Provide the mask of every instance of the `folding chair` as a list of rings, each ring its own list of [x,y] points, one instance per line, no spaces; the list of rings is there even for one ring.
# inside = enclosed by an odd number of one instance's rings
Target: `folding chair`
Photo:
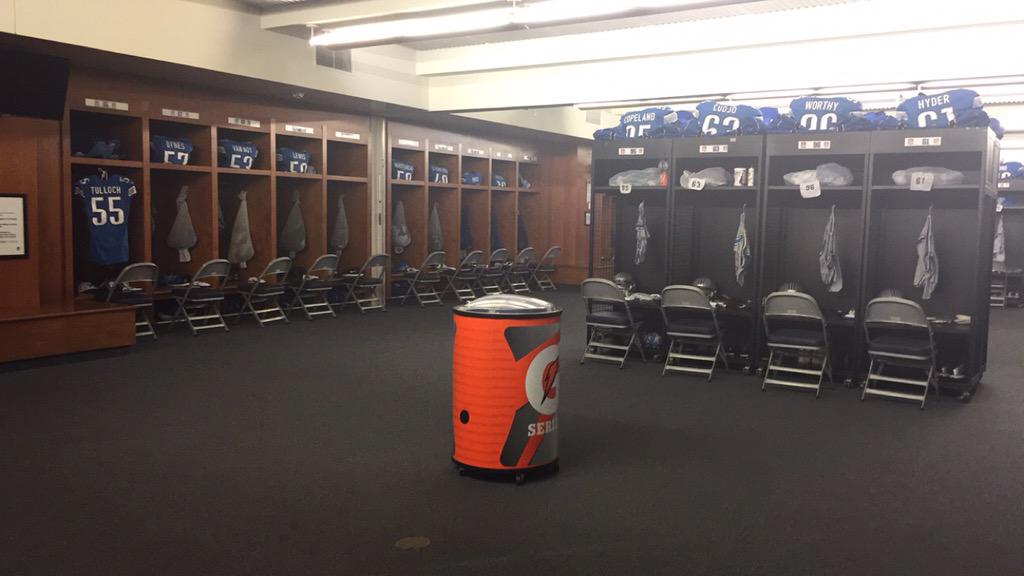
[[[153,325],[146,311],[153,307],[153,296],[147,291],[130,285],[134,283],[148,282],[151,286],[155,286],[159,277],[159,269],[155,263],[144,262],[128,265],[120,272],[113,285],[107,293],[105,300],[108,304],[120,304],[135,307],[136,317],[135,322],[136,336],[152,336],[155,341],[157,336]]]
[[[312,321],[315,316],[326,315],[337,317],[328,299],[329,292],[339,285],[339,280],[336,276],[339,259],[337,254],[325,254],[318,258],[292,288],[294,296],[290,308],[300,307],[308,319]]]
[[[492,252],[487,265],[480,273],[479,285],[482,291],[485,295],[494,294],[501,294],[504,290],[503,286],[506,276],[506,268],[508,264],[509,256],[508,250],[504,248],[498,248]]]
[[[409,288],[400,300],[400,304],[404,304],[410,296],[414,296],[421,307],[427,304],[441,303],[440,295],[437,291],[437,287],[443,280],[442,276],[446,255],[443,251],[429,253],[422,265],[411,278],[405,279],[409,284]]]
[[[188,325],[194,335],[198,335],[201,330],[223,328],[225,332],[229,331],[220,310],[220,306],[225,297],[223,290],[225,281],[231,271],[231,263],[225,259],[215,259],[204,263],[193,277],[192,281],[186,286],[172,289],[172,294],[179,305],[172,321],[172,327],[177,324],[179,317],[184,316],[184,320]],[[204,280],[210,280],[209,284]]]
[[[474,250],[467,255],[455,270],[448,275],[448,283],[441,295],[442,299],[449,291],[453,291],[460,302],[469,302],[477,297],[474,287],[479,281],[481,269],[480,265],[483,257],[483,252],[479,250]]]
[[[539,262],[531,269],[531,276],[540,291],[551,290],[558,290],[551,278],[551,274],[555,272],[555,261],[559,257],[561,250],[560,246],[552,246],[543,256]]]
[[[639,323],[634,320],[625,292],[611,281],[605,279],[592,278],[582,281],[581,290],[586,308],[586,323],[588,335],[588,341],[580,361],[582,365],[587,358],[616,362],[623,367],[631,349],[636,348],[640,353],[642,360],[646,363],[646,357],[639,340]],[[609,351],[620,351],[622,356],[611,355]],[[627,335],[629,341],[625,344],[619,343]]]
[[[342,309],[350,302],[354,302],[363,314],[368,311],[378,309],[386,311],[385,290],[385,277],[389,258],[387,254],[374,254],[367,260],[356,274],[347,274],[342,277],[342,284],[346,290],[346,294],[342,303]]]
[[[531,247],[527,247],[520,251],[515,261],[508,270],[507,279],[507,283],[511,291],[515,293],[527,293],[531,291],[528,284],[532,276],[533,269],[536,265],[535,258],[535,250]]]
[[[920,409],[924,408],[929,387],[935,385],[935,349],[932,328],[923,309],[913,301],[892,297],[879,297],[870,301],[866,309],[864,323],[870,365],[861,400],[870,395],[920,401]],[[883,373],[890,365],[925,374],[925,380]],[[919,394],[909,393],[877,388],[875,383],[892,384],[921,387],[923,391]]]
[[[802,389],[811,389],[815,391],[815,398],[819,398],[822,381],[827,373],[830,383],[832,378],[826,321],[815,299],[809,295],[798,291],[771,292],[764,300],[763,317],[767,345],[770,354],[762,385],[763,392],[769,384]]]
[[[256,279],[250,279],[250,288],[243,292],[243,305],[238,317],[240,323],[246,313],[251,313],[261,326],[273,322],[282,320],[286,323],[291,323],[281,306],[281,298],[286,293],[288,288],[284,281],[292,267],[292,259],[288,257],[281,257],[271,261]],[[256,308],[257,304],[262,308]]]
[[[705,292],[698,287],[686,285],[667,286],[662,292],[661,309],[669,344],[662,375],[669,371],[707,375],[707,381],[711,381],[719,356],[721,356],[728,370],[728,362],[721,345],[722,336],[714,310]],[[714,352],[708,356],[707,352],[713,348]],[[688,344],[692,348],[690,351],[685,350]]]
[[[991,275],[990,302],[990,307],[1006,308],[1008,297],[1008,287],[1007,274],[1003,271],[997,270],[993,270]]]

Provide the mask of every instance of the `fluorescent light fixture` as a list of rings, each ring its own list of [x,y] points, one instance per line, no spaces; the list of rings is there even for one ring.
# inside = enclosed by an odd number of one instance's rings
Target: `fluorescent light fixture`
[[[661,10],[705,4],[710,0],[641,0],[637,2],[623,2],[619,0],[544,0],[505,8],[494,8],[456,12],[440,15],[409,17],[337,27],[313,36],[310,41],[312,46],[331,45],[360,45],[425,37],[447,36],[505,28],[511,26],[525,26],[584,20],[643,10]]]
[[[817,90],[814,93],[818,95],[841,95],[874,92],[894,91],[905,90],[916,90],[918,85],[911,83],[892,83],[890,84],[862,85],[857,86],[835,87],[825,88]]]
[[[947,80],[925,82],[920,85],[920,89],[955,88],[985,86],[1019,83],[1024,83],[1024,76],[1012,76],[989,77]]]
[[[580,110],[591,110],[636,109],[648,107],[665,106],[674,106],[693,105],[698,104],[706,100],[723,100],[727,97],[723,95],[709,95],[707,96],[701,96],[670,98],[638,100],[585,103],[576,104],[575,107]]]
[[[778,98],[796,98],[802,96],[813,95],[814,89],[798,89],[796,90],[783,90],[758,92],[740,93],[728,95],[728,99],[737,102],[749,100],[756,100]]]

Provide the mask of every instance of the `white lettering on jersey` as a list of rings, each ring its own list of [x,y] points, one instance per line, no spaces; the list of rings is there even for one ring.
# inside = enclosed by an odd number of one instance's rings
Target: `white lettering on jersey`
[[[948,94],[945,94],[936,96],[926,97],[919,101],[918,102],[919,110],[924,110],[929,108],[941,106],[941,105],[950,103],[949,96]]]

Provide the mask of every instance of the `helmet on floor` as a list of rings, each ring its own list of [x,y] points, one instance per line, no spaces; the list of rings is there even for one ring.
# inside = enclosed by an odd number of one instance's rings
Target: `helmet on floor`
[[[632,275],[627,272],[619,272],[614,275],[613,282],[622,289],[628,292],[632,290],[635,286],[635,282]]]

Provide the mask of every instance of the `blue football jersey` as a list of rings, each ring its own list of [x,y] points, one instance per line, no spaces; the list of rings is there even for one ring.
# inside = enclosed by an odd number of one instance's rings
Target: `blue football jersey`
[[[617,140],[626,139],[626,132],[622,125],[610,128],[604,128],[596,130],[593,135],[595,140]]]
[[[863,110],[861,103],[853,99],[842,97],[802,97],[793,100],[790,106],[792,115],[797,122],[799,131],[837,131],[842,124],[848,121],[850,113]]]
[[[1004,162],[1000,164],[999,171],[999,179],[1003,180],[1020,178],[1024,177],[1024,163],[1013,161],[1011,162]]]
[[[626,138],[641,138],[650,137],[649,132],[653,130],[661,130],[665,125],[676,122],[677,116],[675,112],[669,108],[654,107],[625,113],[620,118],[620,128]]]
[[[252,169],[255,161],[259,155],[259,150],[255,144],[251,142],[244,142],[234,141],[227,139],[220,139],[218,142],[218,166],[227,168],[248,169]]]
[[[432,165],[430,168],[430,181],[434,183],[449,184],[449,173],[447,168]]]
[[[494,187],[503,188],[507,187],[507,181],[502,175],[498,174],[492,174],[492,186]]]
[[[707,136],[727,136],[741,134],[754,134],[761,130],[761,111],[751,106],[712,101],[705,101],[697,106],[697,119],[700,129],[700,134]],[[692,127],[687,132],[693,132]]]
[[[157,135],[152,135],[150,143],[152,162],[181,165],[187,165],[193,150],[193,144],[188,138],[173,138]]]
[[[478,186],[482,184],[483,179],[481,173],[470,171],[468,171],[463,173],[461,180],[462,180],[462,184],[469,185]]]
[[[797,125],[796,121],[791,115],[782,113],[776,107],[760,107],[764,126],[765,133],[791,133],[797,131]]]
[[[410,181],[414,179],[415,167],[410,164],[397,159],[392,159],[392,180],[401,180]]]
[[[277,150],[276,159],[277,170],[294,173],[308,173],[311,156],[309,153],[285,147],[283,147]]]
[[[89,260],[97,264],[106,265],[120,264],[129,261],[128,228],[127,224],[130,213],[131,199],[136,193],[134,182],[126,177],[102,173],[84,178],[76,182],[73,191],[89,221],[90,239]]]
[[[695,115],[688,111],[679,110],[675,112],[676,118],[674,122],[665,123],[659,128],[652,128],[647,134],[648,137],[656,139],[669,138],[676,138],[685,136],[685,131],[688,124],[695,120]]]
[[[975,110],[979,111],[983,106],[981,99],[977,93],[971,90],[961,89],[956,89],[933,95],[922,94],[905,100],[899,104],[898,109],[908,115],[908,126],[919,128],[945,128],[959,123],[964,119],[969,120]]]

